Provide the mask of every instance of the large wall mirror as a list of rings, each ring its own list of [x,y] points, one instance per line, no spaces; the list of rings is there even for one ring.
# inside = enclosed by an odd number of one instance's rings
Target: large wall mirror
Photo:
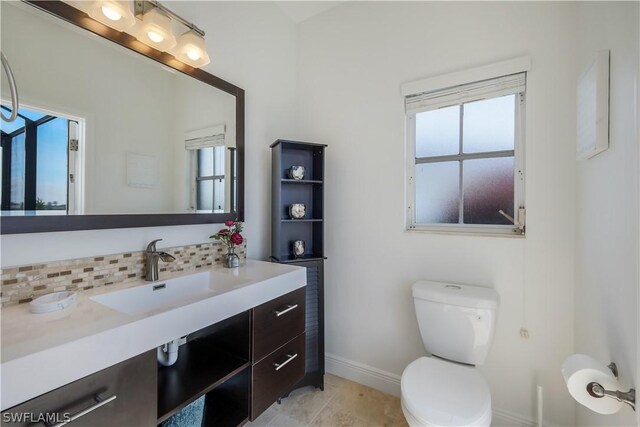
[[[89,18],[78,5],[55,1],[1,2],[1,49],[8,59],[17,82],[20,100],[17,120],[11,123],[1,121],[1,230],[3,234],[108,228],[210,223],[239,218],[243,221],[244,91],[208,73],[181,63],[168,54],[149,48],[128,35],[109,28]],[[12,106],[7,85],[2,84],[2,108],[7,116]]]

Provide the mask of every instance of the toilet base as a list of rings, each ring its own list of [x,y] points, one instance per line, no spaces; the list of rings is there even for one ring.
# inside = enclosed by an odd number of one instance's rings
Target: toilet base
[[[403,400],[401,398],[401,406],[403,414],[407,422],[410,427],[430,427],[435,425],[427,423],[419,420],[410,413],[406,408]],[[491,414],[489,413],[487,418],[482,420],[477,424],[473,424],[473,426],[482,427],[490,427],[492,418]]]
[[[403,414],[407,422],[410,427],[420,427],[425,425],[425,424],[416,419],[406,408],[403,399],[401,399],[401,406]]]
[[[413,427],[420,426],[430,426],[451,427],[463,425],[489,427],[492,419],[491,398],[490,391],[485,379],[476,368],[429,357],[420,357],[406,367],[401,378],[401,405],[403,413],[409,425]]]

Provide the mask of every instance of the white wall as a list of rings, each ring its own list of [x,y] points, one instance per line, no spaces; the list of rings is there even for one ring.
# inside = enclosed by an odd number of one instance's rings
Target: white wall
[[[610,149],[588,160],[577,162],[576,268],[575,351],[592,355],[604,362],[616,361],[621,379],[626,386],[638,386],[637,358],[638,268],[639,244],[638,214],[638,109],[637,100],[638,78],[639,8],[637,2],[585,2],[578,6],[577,72],[584,70],[593,58],[597,50],[610,48]],[[576,418],[577,425],[637,425],[636,414],[627,406],[614,416],[601,416],[578,404]]]
[[[566,391],[560,372],[561,362],[573,351],[574,230],[571,221],[574,215],[575,72],[574,65],[575,4],[567,3],[348,2],[299,24],[298,119],[301,139],[327,143],[326,228],[326,346],[328,354],[399,376],[407,363],[425,353],[416,322],[410,288],[417,279],[433,279],[495,287],[502,298],[495,344],[486,365],[481,368],[490,382],[494,408],[514,413],[522,419],[534,417],[536,384],[545,387],[545,421],[550,424],[573,425],[574,405]],[[527,81],[526,165],[527,239],[433,234],[404,231],[404,117],[400,83],[530,54],[533,65]],[[528,341],[519,336],[521,326],[531,332]]]
[[[166,2],[166,5],[186,18],[193,21],[207,33],[206,39],[212,63],[205,67],[206,70],[246,90],[246,128],[245,190],[247,195],[245,206],[247,224],[245,235],[248,239],[249,258],[265,259],[269,255],[270,157],[269,144],[280,136],[293,134],[295,127],[296,27],[274,4],[263,2],[185,2]],[[11,235],[1,236],[1,267],[132,250],[141,250],[153,238],[166,238],[162,245],[169,245],[209,241],[208,236],[220,227],[213,225],[74,232],[61,232],[49,234]]]

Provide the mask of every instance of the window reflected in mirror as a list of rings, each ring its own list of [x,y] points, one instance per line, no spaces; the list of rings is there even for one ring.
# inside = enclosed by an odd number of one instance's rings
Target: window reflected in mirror
[[[196,150],[197,160],[197,175],[194,183],[195,187],[197,204],[196,208],[198,212],[206,212],[221,213],[225,212],[225,146],[217,146],[215,147],[209,147]]]
[[[36,111],[22,107],[18,112],[18,118],[12,123],[1,121],[0,126],[1,137],[0,152],[1,182],[0,195],[2,215],[64,215],[75,212],[75,175],[77,152],[79,144],[78,134],[79,122],[56,113]],[[4,111],[11,112],[7,106],[1,106]]]

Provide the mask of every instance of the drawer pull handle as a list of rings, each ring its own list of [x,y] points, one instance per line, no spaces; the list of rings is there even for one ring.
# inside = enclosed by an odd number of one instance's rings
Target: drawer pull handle
[[[276,317],[279,317],[297,308],[298,306],[298,304],[290,305],[290,304],[285,307],[287,308],[281,311],[275,310]]]
[[[298,356],[297,352],[296,354],[291,355],[289,354],[285,355],[287,356],[287,359],[282,363],[274,363],[275,370],[278,371]]]
[[[97,395],[93,398],[97,403],[71,416],[66,420],[55,424],[45,423],[46,427],[60,427],[70,423],[87,414],[94,411],[99,408],[111,402],[116,399],[116,395],[111,396],[107,398],[103,399]]]

